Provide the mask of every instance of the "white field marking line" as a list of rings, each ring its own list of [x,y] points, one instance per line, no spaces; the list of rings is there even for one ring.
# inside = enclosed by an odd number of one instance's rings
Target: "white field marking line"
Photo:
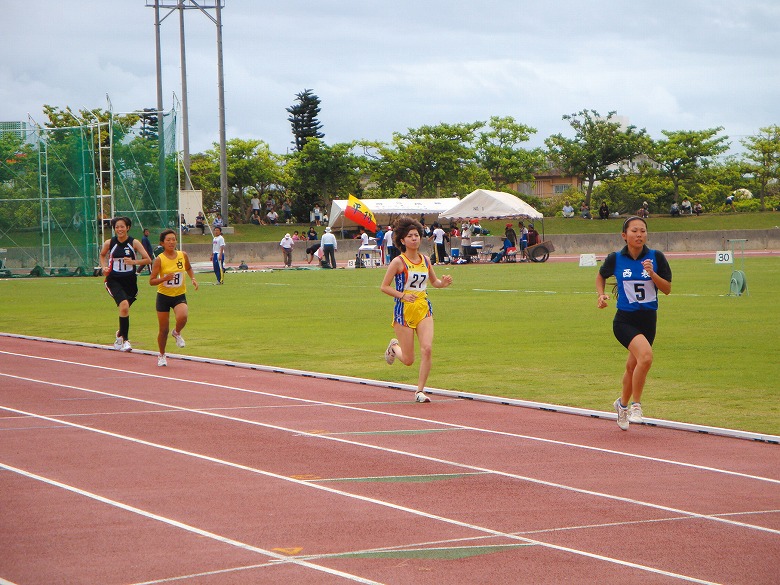
[[[621,502],[688,516],[692,518],[703,519],[770,533],[780,534],[778,530],[730,520],[711,515],[707,515],[635,499],[575,487],[521,475],[457,462],[400,450],[362,443],[341,438],[296,430],[280,426],[209,412],[114,394],[97,390],[11,375],[0,372],[0,376],[4,376],[37,383],[114,397],[130,401],[175,409],[186,412],[282,431],[298,436],[317,438],[394,454],[490,474],[525,481],[534,484]],[[59,419],[22,411],[0,405],[1,409],[78,427],[111,434],[106,431],[101,431]]]
[[[388,382],[363,378],[247,363],[185,355],[169,354],[174,359],[209,365],[221,365],[266,373],[282,374],[362,385],[375,388],[415,391],[416,387],[409,384]],[[449,400],[460,399],[470,399],[480,403],[490,403],[529,408],[545,411],[570,414],[614,421],[616,417],[615,413],[522,400],[436,388],[431,388],[430,393]],[[682,431],[707,434],[775,444],[780,444],[780,436],[685,423],[648,418],[645,423],[649,426]],[[71,346],[113,351],[113,346],[0,332],[0,339],[5,338],[23,339]],[[136,350],[134,355],[157,355],[155,351]],[[349,404],[362,405],[370,402],[352,400]],[[105,378],[119,377],[109,375]]]
[[[279,564],[275,562],[269,562],[260,564],[235,567],[198,573],[193,574],[189,574],[149,581],[134,583],[129,585],[157,585],[165,583],[171,583],[176,581],[187,580],[195,578],[211,576],[238,572],[242,571],[274,566]]]
[[[308,479],[306,481],[313,483],[339,482],[344,481],[349,482],[372,481],[392,480],[396,479],[400,480],[404,478],[431,477],[451,477],[455,475],[460,476],[486,475],[486,472],[472,472],[460,473],[457,472],[453,473],[419,474],[396,475],[386,476],[368,476],[352,477],[330,478]]]
[[[481,433],[505,436],[556,445],[581,449],[613,455],[672,465],[778,484],[780,486],[780,479],[776,479],[706,466],[643,455],[630,453],[604,448],[514,433],[438,421],[414,416],[383,412],[342,403],[320,401],[249,389],[194,380],[145,373],[59,359],[4,351],[0,350],[0,354],[4,354],[91,368],[106,370],[133,375],[194,384],[293,401],[309,406],[327,406],[397,418],[438,425],[455,429],[474,431]],[[199,409],[196,411],[207,414],[209,409]],[[37,382],[46,383],[42,380],[32,380]],[[134,400],[124,396],[119,396],[130,400]],[[0,375],[8,375],[1,372]]]
[[[65,421],[58,421],[78,429],[202,460],[259,475],[292,483],[310,488],[388,508],[413,515],[471,530],[556,550],[572,554],[696,583],[710,585],[714,583],[656,568],[581,550],[545,542],[473,524],[384,501],[277,474],[272,472],[169,446]],[[192,531],[230,543],[274,557],[282,561],[299,562],[299,561],[241,543],[159,516],[138,509],[71,486],[21,470],[0,462],[0,467],[55,485],[130,511],[138,510],[146,515]],[[0,409],[44,420],[57,421],[51,417],[0,406]],[[313,565],[310,567],[331,572],[324,568]],[[68,386],[58,386],[72,388]]]
[[[287,563],[299,564],[304,567],[327,573],[361,583],[381,585],[373,581],[354,575],[314,564],[270,551],[195,527],[191,525],[108,498],[22,469],[0,462],[0,468],[49,485],[62,489],[132,513],[153,520],[163,523],[212,540],[238,548],[263,555]]]

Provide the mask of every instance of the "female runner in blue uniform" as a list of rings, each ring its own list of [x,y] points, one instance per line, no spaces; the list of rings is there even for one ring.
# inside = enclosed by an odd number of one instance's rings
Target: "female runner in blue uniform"
[[[439,279],[436,275],[430,259],[418,251],[422,240],[423,228],[419,222],[409,217],[400,217],[393,231],[393,239],[395,247],[403,252],[390,262],[381,286],[381,291],[395,299],[395,305],[392,322],[397,338],[391,339],[384,356],[388,364],[392,364],[397,357],[404,365],[411,366],[414,362],[414,336],[416,331],[421,353],[417,392],[414,398],[418,402],[431,402],[424,392],[425,384],[431,369],[432,345],[434,334],[433,314],[426,290],[428,283],[435,288],[444,288],[452,284],[452,277],[448,274]]]
[[[617,310],[613,323],[613,331],[616,338],[629,352],[622,384],[622,395],[613,403],[617,413],[617,424],[623,430],[628,430],[630,422],[643,423],[641,404],[641,398],[647,375],[653,361],[652,343],[655,339],[659,290],[667,296],[671,291],[672,272],[667,260],[661,251],[650,249],[646,246],[647,236],[647,222],[640,217],[632,216],[623,223],[622,236],[627,245],[621,251],[609,254],[596,275],[597,305],[599,309],[605,308],[610,297],[605,292],[606,279],[614,275],[617,282]]]

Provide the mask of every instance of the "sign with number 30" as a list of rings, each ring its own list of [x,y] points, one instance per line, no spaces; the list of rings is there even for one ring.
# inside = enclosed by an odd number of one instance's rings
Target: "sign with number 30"
[[[717,264],[733,264],[733,256],[731,251],[726,250],[726,251],[716,251],[715,262]]]

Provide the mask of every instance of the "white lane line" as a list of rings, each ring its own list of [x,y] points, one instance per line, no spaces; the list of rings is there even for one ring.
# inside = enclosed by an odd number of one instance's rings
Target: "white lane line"
[[[476,472],[482,472],[590,496],[607,499],[701,519],[706,519],[731,525],[780,535],[780,530],[734,521],[712,515],[703,514],[635,499],[585,489],[502,471],[414,453],[360,442],[333,436],[297,430],[277,425],[210,412],[141,399],[80,387],[0,373],[0,375],[21,380],[118,398],[130,401],[178,410],[195,414],[276,430],[301,436],[327,440],[393,454],[442,464]],[[8,411],[71,425],[75,427],[96,430],[61,419],[30,413],[1,405],[0,408]]]
[[[94,428],[76,424],[68,421],[59,421],[72,427],[98,434],[202,460],[259,475],[288,482],[352,499],[358,500],[436,521],[487,534],[504,537],[526,543],[602,561],[696,583],[712,585],[711,581],[706,581],[652,567],[568,547],[562,546],[492,529],[373,498],[347,492],[319,484],[315,484],[206,455]],[[44,420],[57,421],[58,419],[1,406],[0,409]],[[0,461],[0,467],[49,482],[53,481],[5,464]],[[114,501],[83,491],[84,495],[109,503]],[[185,529],[200,530],[181,523],[175,523]],[[133,507],[117,502],[117,506],[129,510]],[[53,484],[68,489],[72,487],[55,481]],[[256,550],[266,555],[271,551]],[[77,488],[71,488],[78,493],[83,493]],[[312,568],[325,569],[312,564]],[[238,546],[244,544],[231,540]],[[280,560],[290,560],[283,556]],[[215,535],[218,539],[226,538]],[[204,531],[204,535],[212,534]],[[163,517],[158,518],[164,521]]]
[[[292,401],[312,406],[325,406],[375,414],[381,416],[390,417],[438,425],[450,428],[509,437],[574,448],[665,464],[762,481],[780,485],[780,479],[776,479],[712,467],[644,455],[629,453],[617,450],[509,432],[451,423],[396,413],[391,413],[340,403],[286,396],[286,395],[195,380],[139,372],[46,357],[0,351],[0,353],[39,360],[50,361],[81,367],[115,371],[130,375],[187,383]],[[205,412],[209,409],[198,409],[198,412]],[[124,396],[119,396],[123,398],[131,399]]]
[[[278,560],[338,576],[356,582],[375,585],[381,585],[376,582],[354,575],[314,564],[307,561],[293,558],[270,551],[245,543],[157,514],[81,489],[71,485],[67,484],[0,462],[0,468],[43,483],[77,494],[149,519],[157,521],[218,542],[259,554]]]

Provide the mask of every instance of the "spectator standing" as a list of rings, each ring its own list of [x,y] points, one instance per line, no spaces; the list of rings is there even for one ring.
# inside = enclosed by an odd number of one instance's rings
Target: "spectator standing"
[[[256,214],[255,212],[259,215],[261,211],[261,202],[257,193],[255,192],[254,196],[251,198],[250,203],[251,204],[250,217]]]
[[[525,227],[524,222],[519,222],[518,227],[520,231],[520,238],[521,262],[526,262],[527,260],[526,250],[528,246],[528,238],[529,230]]]
[[[280,246],[282,251],[283,260],[285,267],[291,267],[292,263],[292,251],[295,243],[293,239],[289,233],[286,233],[280,242]]]
[[[516,233],[513,228],[513,224],[509,223],[511,224],[506,224],[505,231],[505,239],[509,240],[510,243],[509,246],[510,247],[518,248],[518,242]]]
[[[292,224],[292,215],[291,202],[289,198],[284,200],[282,207],[283,215],[286,224]]]
[[[541,243],[540,235],[535,228],[533,223],[528,225],[527,234],[527,242],[529,247]]]
[[[387,254],[386,263],[389,264],[399,253],[395,246],[393,239],[393,228],[391,225],[387,225],[387,230],[384,237],[385,249]]]
[[[141,242],[142,245],[153,262],[154,256],[155,257],[151,243],[149,238],[150,230],[146,227],[143,231],[143,236]],[[151,275],[151,262],[147,265],[145,267]],[[138,270],[139,274],[144,270],[144,266],[140,266]]]
[[[430,237],[434,242],[435,246],[435,256],[434,263],[436,264],[445,262],[445,258],[449,262],[449,257],[446,250],[446,241],[449,239],[444,230],[438,222],[434,222],[433,227],[433,231]]]
[[[216,284],[220,285],[224,283],[224,276],[225,270],[224,266],[225,248],[226,246],[221,227],[214,227],[214,235],[212,243],[212,259],[213,269],[216,276]]]
[[[730,206],[731,211],[736,212],[736,209],[734,203],[735,199],[735,195],[732,193],[727,196],[726,201],[727,205]]]
[[[385,233],[384,229],[380,226],[379,225],[375,238],[377,247],[378,246],[380,253],[380,261],[383,266],[386,262],[385,254],[386,252],[385,242],[384,239]]]
[[[317,226],[321,225],[321,211],[319,205],[315,205],[315,206],[313,210],[314,221]]]
[[[628,430],[630,423],[643,423],[641,399],[647,376],[653,361],[652,345],[655,340],[659,290],[668,296],[671,292],[672,271],[662,251],[647,248],[647,222],[640,217],[632,216],[623,223],[622,236],[626,244],[621,251],[609,253],[596,275],[597,305],[599,309],[605,308],[610,297],[605,292],[606,279],[613,276],[617,279],[617,311],[613,321],[613,332],[616,338],[629,352],[622,381],[622,392],[613,405],[617,413],[617,424],[623,430]]]
[[[471,244],[471,229],[470,224],[471,223],[467,222],[462,225],[460,237],[461,237],[461,257],[464,261],[468,262],[473,254],[472,255],[473,250]]]
[[[325,262],[327,266],[333,269],[337,268],[335,256],[335,252],[337,249],[338,244],[335,236],[331,231],[331,227],[326,227],[321,240],[321,244],[324,254]]]

